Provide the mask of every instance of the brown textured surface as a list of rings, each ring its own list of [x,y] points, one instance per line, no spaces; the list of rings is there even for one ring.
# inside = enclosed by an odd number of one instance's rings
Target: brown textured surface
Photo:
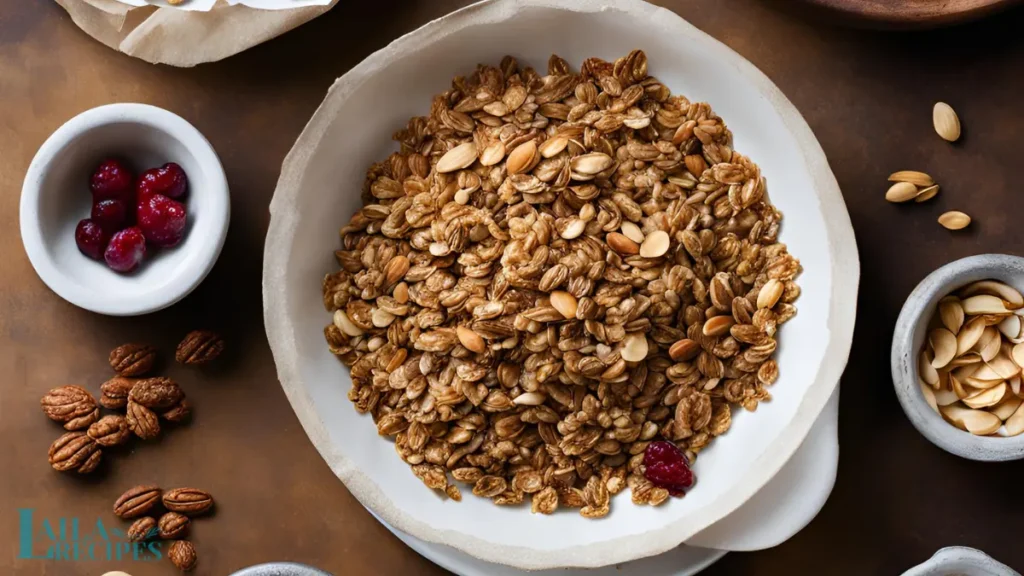
[[[838,14],[864,25],[886,28],[920,28],[933,27],[974,20],[999,11],[1019,2],[1019,0],[803,0],[810,3],[821,6]]]
[[[346,492],[307,440],[278,385],[263,331],[259,287],[268,204],[282,159],[336,76],[396,37],[467,2],[463,0],[383,0],[349,3],[288,35],[227,61],[190,70],[156,67],[124,57],[89,39],[51,1],[0,1],[0,375],[0,574],[94,576],[118,568],[137,576],[174,574],[169,563],[18,560],[18,508],[35,508],[37,518],[71,517],[128,527],[111,515],[111,502],[130,485],[196,486],[216,495],[217,513],[194,523],[192,535],[200,559],[196,574],[221,576],[246,565],[273,560],[305,561],[341,575],[443,574],[389,534]],[[858,237],[863,273],[859,317],[850,364],[843,381],[840,426],[842,456],[837,487],[821,514],[800,534],[774,550],[726,556],[707,575],[897,574],[945,545],[974,545],[1019,569],[1024,566],[1017,525],[1023,512],[1020,485],[1024,463],[982,464],[961,460],[934,447],[912,429],[892,393],[888,356],[890,335],[903,299],[924,275],[952,258],[992,251],[1020,252],[1020,145],[1024,10],[965,27],[937,32],[889,34],[829,28],[792,11],[775,11],[781,3],[750,0],[674,0],[662,2],[738,51],[769,75],[804,114],[823,146],[843,190]],[[137,319],[105,318],[75,308],[48,291],[36,277],[22,249],[17,222],[21,180],[36,149],[63,121],[90,107],[117,101],[141,101],[169,108],[193,123],[213,142],[225,166],[233,194],[233,221],[225,249],[213,273],[194,294],[170,310]],[[109,349],[128,340],[157,344],[169,375],[181,384],[196,408],[191,424],[169,427],[157,442],[135,441],[128,451],[109,450],[96,478],[85,479],[54,473],[46,463],[46,448],[63,431],[37,408],[40,395],[53,386],[77,382],[95,392],[111,373],[106,361]],[[944,186],[938,199],[922,206],[893,206],[882,201],[887,173],[905,167],[931,172]],[[203,372],[169,362],[180,337],[199,325],[222,331],[230,347],[218,364]],[[939,98],[955,106],[965,127],[963,141],[950,147],[931,133],[931,104]],[[943,210],[963,208],[976,219],[970,232],[952,236],[934,222]]]

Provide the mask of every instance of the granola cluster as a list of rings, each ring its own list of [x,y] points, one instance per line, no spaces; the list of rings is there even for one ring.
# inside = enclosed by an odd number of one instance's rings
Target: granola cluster
[[[660,505],[670,495],[643,477],[643,453],[652,440],[672,440],[692,460],[711,440],[729,430],[734,404],[753,412],[779,376],[774,354],[776,328],[794,315],[800,264],[777,239],[782,215],[768,201],[759,167],[731,148],[731,132],[706,103],[692,103],[647,74],[646,54],[637,50],[613,63],[590,57],[576,73],[558,55],[550,58],[546,76],[506,56],[498,67],[482,66],[433,99],[429,116],[413,118],[395,137],[401,150],[368,170],[363,206],[341,230],[340,269],[323,280],[323,303],[335,316],[324,332],[331,351],[352,368],[350,397],[358,411],[371,413],[380,435],[393,437],[396,452],[429,487],[461,500],[456,481],[471,485],[473,493],[505,506],[531,500],[533,511],[548,514],[560,507],[578,508],[585,518],[608,515],[611,496],[630,486],[634,503]]]

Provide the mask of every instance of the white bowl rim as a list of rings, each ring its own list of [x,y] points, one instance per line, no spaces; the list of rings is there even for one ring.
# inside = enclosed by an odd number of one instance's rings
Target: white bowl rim
[[[1024,458],[1024,434],[1011,438],[975,436],[948,423],[927,404],[920,390],[917,360],[919,351],[914,349],[915,328],[922,315],[934,313],[935,302],[948,293],[976,280],[1004,278],[1009,270],[1015,271],[1018,276],[1024,276],[1024,258],[1002,254],[983,254],[963,258],[946,264],[926,276],[909,295],[900,313],[894,331],[891,349],[891,370],[895,391],[902,408],[914,427],[933,444],[957,456],[976,461],[1009,461]]]
[[[571,0],[482,0],[431,22],[403,36],[366,58],[336,81],[287,156],[270,206],[271,216],[264,253],[264,321],[282,387],[308,436],[331,468],[363,506],[375,512],[389,524],[424,541],[447,544],[483,560],[534,570],[570,566],[597,567],[659,554],[674,547],[739,507],[758,491],[786,463],[800,445],[833,392],[846,365],[852,341],[860,271],[859,258],[852,226],[838,185],[822,149],[800,113],[767,77],[739,54],[670,11],[638,0],[606,0],[584,4]],[[738,70],[765,94],[792,132],[815,185],[831,236],[828,248],[833,257],[832,288],[828,319],[828,344],[813,385],[807,391],[785,433],[753,463],[755,471],[734,489],[703,509],[703,513],[648,532],[596,543],[552,550],[541,550],[490,543],[470,534],[434,528],[400,510],[372,480],[334,447],[306,389],[292,384],[301,381],[294,338],[273,336],[293,333],[294,328],[276,292],[267,288],[282,277],[284,267],[272,248],[288,243],[288,233],[296,219],[294,196],[302,184],[306,167],[328,128],[324,120],[345,97],[399,54],[431,38],[445,37],[476,23],[477,18],[489,23],[504,21],[517,8],[525,5],[588,13],[610,10],[637,13],[653,21],[671,22],[674,32],[682,31],[717,52],[723,63]]]
[[[230,203],[227,180],[223,167],[211,144],[192,124],[170,111],[151,105],[135,103],[115,103],[89,109],[68,120],[43,143],[32,160],[23,182],[19,213],[19,223],[23,244],[30,261],[41,280],[57,295],[78,307],[98,313],[113,316],[131,316],[151,313],[173,305],[185,297],[203,281],[215,264],[226,240],[230,217]],[[138,123],[160,129],[181,142],[204,168],[210,190],[223,199],[217,201],[215,209],[223,215],[216,229],[218,234],[197,245],[195,253],[177,274],[181,281],[167,284],[167,289],[127,297],[104,298],[69,281],[55,265],[45,247],[46,242],[35,216],[35,209],[40,193],[40,184],[53,157],[68,143],[95,128],[115,122]]]

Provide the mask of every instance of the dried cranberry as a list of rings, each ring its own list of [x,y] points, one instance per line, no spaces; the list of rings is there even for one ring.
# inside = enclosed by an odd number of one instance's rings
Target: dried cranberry
[[[113,199],[130,200],[134,185],[134,175],[123,163],[115,159],[107,159],[102,162],[93,173],[90,179],[90,188],[92,192],[94,202],[107,199]]]
[[[674,496],[682,496],[684,491],[692,486],[694,482],[694,477],[684,453],[673,443],[665,441],[655,441],[648,445],[644,454],[644,476],[656,486],[667,489]]]
[[[127,215],[126,204],[121,200],[110,199],[97,202],[92,206],[91,219],[108,231],[112,233],[117,231],[123,228],[127,221]]]
[[[89,219],[83,219],[78,223],[75,233],[75,241],[80,251],[91,258],[98,260],[102,258],[106,248],[110,239],[110,233],[98,224]]]
[[[187,187],[187,177],[183,169],[177,163],[167,163],[161,167],[148,170],[141,175],[136,187],[137,198],[140,202],[152,194],[161,194],[170,198],[179,198],[185,194]]]
[[[177,245],[183,237],[187,220],[186,210],[184,205],[161,194],[157,194],[140,199],[137,211],[138,226],[142,231],[149,242],[160,247],[171,247]]]
[[[119,272],[129,272],[135,269],[142,261],[146,252],[146,240],[141,230],[137,227],[129,227],[114,234],[106,248],[104,258],[108,266],[112,269]]]

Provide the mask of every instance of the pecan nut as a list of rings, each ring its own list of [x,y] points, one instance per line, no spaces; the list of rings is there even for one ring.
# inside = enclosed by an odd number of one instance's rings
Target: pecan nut
[[[129,519],[136,518],[143,515],[151,509],[161,499],[161,491],[157,486],[149,485],[140,485],[129,489],[120,496],[115,502],[113,508],[113,513],[120,518],[125,519]]]
[[[129,378],[117,376],[101,384],[101,396],[99,401],[102,406],[109,409],[120,409],[126,406],[129,393],[132,388],[139,380],[134,378]]]
[[[160,538],[168,540],[177,539],[185,535],[189,528],[190,520],[187,516],[176,512],[167,512],[158,520],[158,530]]]
[[[157,522],[153,517],[145,516],[138,519],[130,525],[126,532],[127,539],[132,542],[141,542],[152,539],[158,534]]]
[[[128,396],[129,402],[134,402],[151,409],[157,410],[169,408],[177,404],[184,398],[184,394],[180,387],[173,380],[163,377],[155,377],[138,381],[131,389]]]
[[[52,420],[62,423],[67,430],[78,430],[86,428],[99,418],[99,413],[96,402],[92,395],[82,387],[73,385],[68,385],[52,389],[43,396],[40,403],[45,414]]]
[[[191,403],[186,399],[182,399],[179,403],[170,409],[162,413],[160,416],[166,420],[173,423],[179,423],[188,419],[191,413]]]
[[[156,350],[153,346],[138,344],[126,344],[116,348],[110,353],[109,360],[111,366],[120,376],[141,376],[147,373],[153,368],[156,358]]]
[[[176,359],[179,363],[196,365],[205,364],[214,360],[223,352],[225,345],[223,338],[217,333],[207,330],[195,330],[186,335],[176,350]]]
[[[100,445],[106,447],[119,445],[125,443],[129,439],[130,435],[126,418],[120,415],[109,415],[103,417],[88,428],[87,434]]]
[[[183,540],[178,540],[173,543],[168,552],[168,557],[174,566],[183,571],[191,571],[195,566],[197,562],[197,556],[194,547],[191,542]]]
[[[193,488],[177,488],[165,492],[163,496],[163,503],[165,508],[170,511],[180,513],[189,516],[196,516],[207,512],[213,507],[214,503],[212,495],[205,491]]]
[[[73,431],[63,435],[50,446],[48,454],[50,464],[55,470],[63,472],[76,471],[83,474],[93,471],[99,464],[102,454],[100,446],[83,431]]]
[[[159,435],[160,427],[156,413],[142,405],[130,400],[127,405],[126,417],[128,428],[140,438],[145,440],[149,440],[155,438]]]

